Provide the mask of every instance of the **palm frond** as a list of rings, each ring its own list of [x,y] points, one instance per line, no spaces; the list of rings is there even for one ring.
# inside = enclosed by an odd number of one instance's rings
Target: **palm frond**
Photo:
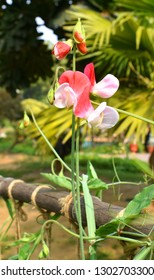
[[[146,88],[143,90],[144,89],[137,90],[134,92],[130,91],[132,90],[128,88],[126,93],[121,91],[117,92],[116,96],[110,99],[109,104],[114,107],[121,109],[125,111],[130,112],[151,120],[154,120],[154,91]],[[118,135],[124,132],[125,132],[125,137],[128,138],[132,135],[134,134],[136,138],[137,139],[144,140],[147,130],[146,131],[147,125],[147,123],[133,117],[122,114],[120,114],[120,120],[118,124],[115,128],[115,133]],[[153,134],[154,132],[154,128],[152,125],[151,128]]]
[[[118,6],[116,7],[125,8],[129,10],[135,12],[133,13],[137,15],[144,16],[153,17],[154,11],[154,2],[151,0],[142,0],[138,1],[130,0],[114,0],[114,3]]]

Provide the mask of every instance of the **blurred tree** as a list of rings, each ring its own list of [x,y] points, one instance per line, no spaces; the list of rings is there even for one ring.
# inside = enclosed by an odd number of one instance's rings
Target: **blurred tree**
[[[62,11],[70,6],[70,1],[68,0],[12,0],[12,2],[5,0],[1,0],[0,3],[0,84],[6,88],[14,96],[16,96],[17,90],[28,86],[36,81],[40,77],[44,79],[52,74],[51,67],[52,63],[51,52],[43,40],[37,38],[42,34],[37,32],[37,28],[36,17],[41,17],[45,23],[46,26],[52,28],[57,28],[57,21],[54,21]],[[75,3],[77,1],[71,1],[71,3]],[[59,24],[62,23],[59,18]]]
[[[4,119],[8,119],[12,121],[16,121],[22,118],[23,114],[23,108],[22,110],[21,100],[20,96],[15,97],[17,98],[12,98],[10,94],[4,89],[1,89],[0,87],[0,125],[2,125]]]

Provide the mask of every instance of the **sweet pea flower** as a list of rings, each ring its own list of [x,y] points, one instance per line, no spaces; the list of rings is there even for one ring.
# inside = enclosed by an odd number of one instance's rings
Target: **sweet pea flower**
[[[110,74],[106,75],[100,82],[96,83],[94,67],[93,63],[88,63],[90,64],[87,64],[84,70],[84,74],[86,74],[89,79],[91,83],[91,87],[90,91],[94,94],[98,95],[103,98],[108,98],[112,96],[117,90],[119,86],[119,81],[114,75]]]
[[[115,109],[111,107],[106,105],[106,102],[102,102],[95,110],[92,105],[89,96],[90,91],[91,87],[91,82],[87,75],[79,71],[71,71],[66,71],[60,76],[59,81],[60,86],[56,90],[54,98],[54,105],[59,108],[68,108],[73,107],[73,112],[77,117],[86,119],[88,123],[89,127],[96,127],[103,131],[112,127],[117,123],[119,119],[119,115]]]
[[[90,101],[89,94],[91,85],[89,80],[87,76],[83,73],[79,71],[73,71],[69,70],[67,71],[66,71],[60,76],[59,81],[60,86],[58,88],[55,93],[55,96],[54,105],[59,108],[68,108],[72,106],[73,106],[73,111],[76,116],[82,118],[86,118],[93,109],[93,107]]]
[[[95,127],[99,129],[103,132],[105,130],[113,127],[114,126],[115,126],[119,119],[119,115],[117,111],[113,108],[109,106],[106,106],[106,102],[102,102],[95,110],[93,109],[89,115],[87,119],[89,127]]]

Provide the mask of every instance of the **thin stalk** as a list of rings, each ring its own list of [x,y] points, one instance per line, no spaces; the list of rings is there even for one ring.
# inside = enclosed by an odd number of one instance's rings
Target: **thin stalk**
[[[72,187],[72,193],[74,204],[75,212],[77,216],[77,210],[76,197],[76,193],[75,178],[75,174],[76,176],[75,171],[75,116],[73,112],[72,113],[72,131],[71,148],[71,171]],[[73,51],[73,71],[77,70],[76,69],[76,47],[74,44]]]
[[[80,195],[80,185],[79,166],[79,118],[77,121],[77,126],[76,139],[75,136],[75,117],[73,112],[72,115],[72,135],[71,154],[71,158],[72,178],[72,194],[74,203],[75,211],[79,227],[79,233],[80,239],[79,237],[80,246],[81,258],[85,260],[84,251],[83,232],[81,214]],[[76,47],[74,44],[73,51],[73,71],[76,71]],[[75,174],[76,176],[76,183],[75,180]],[[76,151],[75,148],[75,144],[76,146]],[[75,168],[76,170],[76,175],[75,172]]]
[[[149,246],[150,244],[150,242],[146,241],[141,241],[131,238],[124,237],[118,236],[114,235],[116,236],[112,235],[106,235],[105,238],[115,239],[118,240],[128,242],[134,243],[138,245],[144,245]]]
[[[76,202],[75,187],[75,117],[73,113],[72,114],[72,132],[71,147],[71,171],[72,187],[72,193],[74,203],[75,211],[76,213],[77,211],[76,206]]]
[[[77,201],[77,218],[79,227],[80,243],[80,247],[81,257],[83,261],[85,259],[84,250],[83,234],[82,219],[81,209],[80,198],[80,188],[79,171],[79,155],[80,137],[80,121],[78,117],[77,121],[77,125],[76,140],[76,183]]]
[[[114,108],[120,113],[122,113],[136,118],[142,121],[144,121],[154,125],[154,121],[151,120],[140,116],[133,113],[128,112],[117,108]]]
[[[123,113],[124,114],[138,119],[142,121],[145,121],[146,122],[154,125],[154,121],[151,120],[140,116],[136,114],[126,111],[121,109],[115,108],[119,113]],[[101,105],[97,102],[93,101],[91,102],[96,105]]]
[[[125,184],[136,185],[134,186],[138,185],[136,186],[143,184],[143,182],[138,182],[140,183],[135,182],[123,181],[119,181],[121,182],[117,181],[119,182],[109,183],[107,184],[109,188],[110,187],[118,185],[119,186],[120,185],[124,185],[122,184],[127,185]]]
[[[37,123],[35,118],[33,112],[30,110],[33,121],[36,127],[44,139],[45,141],[48,145],[54,154],[64,167],[70,172],[71,172],[71,168],[64,162],[56,151],[47,138]]]

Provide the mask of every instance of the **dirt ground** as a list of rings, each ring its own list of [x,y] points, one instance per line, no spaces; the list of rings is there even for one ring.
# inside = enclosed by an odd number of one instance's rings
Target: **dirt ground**
[[[51,246],[52,250],[52,259],[66,260],[77,259],[77,240],[56,225],[54,225],[52,231],[52,241],[53,241]],[[104,192],[103,200],[109,203],[125,207],[128,202],[141,188],[141,186],[133,186],[127,185],[125,186],[116,188],[116,189],[111,188],[111,189]],[[106,240],[98,249],[100,259],[119,259],[124,258],[122,246],[116,241]],[[31,205],[25,205],[24,208],[28,216],[28,222],[21,222],[22,232],[35,232],[39,230],[40,226],[37,222],[37,218],[40,213],[36,208]],[[11,169],[18,168],[18,164],[25,160],[32,160],[30,156],[28,156],[21,154],[13,154],[9,155],[5,154],[0,154],[0,171],[2,168]],[[5,203],[1,198],[0,200],[0,229],[7,220],[9,216]],[[15,248],[5,248],[2,254],[2,259],[7,259],[11,256],[17,253]],[[13,224],[10,229],[7,235],[6,240],[14,239],[15,228],[15,224]],[[71,229],[71,224],[62,217],[58,220],[66,226]],[[40,247],[33,253],[32,259],[36,259],[40,251],[41,247]],[[35,158],[33,158],[33,159],[35,163]]]

